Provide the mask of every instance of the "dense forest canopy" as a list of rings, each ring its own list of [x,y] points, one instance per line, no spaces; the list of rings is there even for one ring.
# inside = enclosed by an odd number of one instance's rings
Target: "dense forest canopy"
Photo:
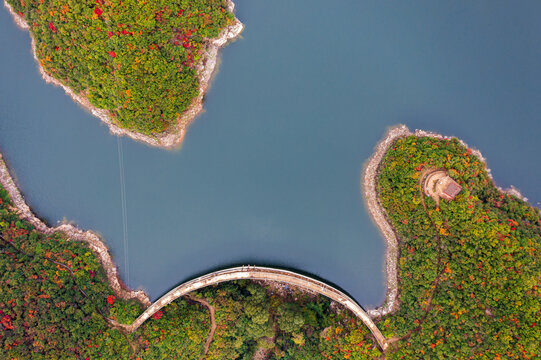
[[[24,17],[36,42],[36,54],[45,71],[78,93],[84,94],[94,106],[110,111],[113,122],[123,128],[147,134],[159,133],[168,129],[199,93],[199,86],[196,68],[203,54],[205,39],[216,38],[225,27],[232,23],[234,16],[227,10],[225,0],[7,0],[16,12]]]
[[[538,354],[541,335],[539,328],[541,305],[539,252],[541,248],[541,223],[539,211],[520,199],[501,192],[494,186],[482,162],[455,139],[449,140],[411,136],[396,141],[389,149],[380,167],[378,186],[379,198],[400,240],[399,279],[400,307],[397,313],[386,317],[378,325],[386,337],[397,340],[387,356],[391,358],[458,358],[462,359],[533,358]],[[422,192],[420,180],[430,168],[442,168],[461,185],[462,190],[455,200],[437,203]]]

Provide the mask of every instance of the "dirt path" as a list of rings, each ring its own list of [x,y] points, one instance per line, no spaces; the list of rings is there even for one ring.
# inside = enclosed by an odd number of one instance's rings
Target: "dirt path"
[[[435,232],[436,246],[438,250],[436,267],[437,271],[437,275],[431,284],[433,289],[427,300],[427,305],[423,308],[424,313],[419,322],[418,326],[411,330],[401,337],[393,337],[387,340],[389,344],[409,339],[413,334],[418,332],[421,330],[422,326],[433,307],[432,301],[434,297],[439,290],[438,286],[441,278],[445,270],[445,265],[442,260],[442,256],[443,246],[442,241],[438,233],[438,228],[432,218],[427,208],[425,201],[425,195],[422,186],[423,175],[422,174],[419,183],[419,192],[423,208]]]
[[[215,308],[211,305],[204,299],[200,299],[196,298],[191,295],[187,295],[186,298],[192,301],[197,302],[206,307],[207,307],[210,313],[211,325],[211,329],[209,333],[205,344],[204,351],[204,357],[202,358],[205,358],[208,352],[211,343],[213,339],[214,334],[217,327],[215,319]]]

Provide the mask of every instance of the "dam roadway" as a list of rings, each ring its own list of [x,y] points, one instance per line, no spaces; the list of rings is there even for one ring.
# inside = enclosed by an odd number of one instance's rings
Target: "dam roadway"
[[[381,349],[385,351],[388,346],[387,340],[380,331],[365,311],[351,298],[339,290],[324,283],[306,276],[289,271],[273,268],[253,266],[243,266],[218,271],[207,274],[184,283],[173,289],[152,304],[130,325],[118,324],[127,331],[132,332],[158,311],[175,300],[189,293],[199,289],[229,281],[240,280],[251,280],[274,281],[291,285],[323,295],[342,305],[348,309],[368,327]]]

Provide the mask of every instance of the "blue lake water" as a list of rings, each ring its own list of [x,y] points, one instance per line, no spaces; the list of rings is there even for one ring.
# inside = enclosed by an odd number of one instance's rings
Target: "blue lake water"
[[[256,264],[282,266],[315,275],[341,287],[366,307],[378,305],[384,299],[383,242],[365,210],[359,186],[362,167],[388,126],[400,123],[457,136],[483,151],[499,186],[515,185],[537,206],[541,200],[541,141],[541,23],[538,16],[541,6],[539,1],[416,2],[348,1],[335,2],[315,0],[308,2],[285,0],[237,0],[238,17],[247,25],[242,37],[222,52],[222,64],[205,103],[206,112],[191,126],[180,151],[168,152],[122,139],[126,181],[128,249],[124,249],[117,138],[109,135],[107,128],[65,96],[61,89],[44,84],[30,55],[29,34],[16,28],[6,10],[0,13],[0,146],[25,196],[37,214],[53,225],[64,218],[102,234],[129,285],[146,289],[153,300],[177,284],[202,273],[235,264]]]

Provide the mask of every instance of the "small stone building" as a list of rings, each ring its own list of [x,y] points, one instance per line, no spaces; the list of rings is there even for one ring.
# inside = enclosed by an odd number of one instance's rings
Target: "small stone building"
[[[440,199],[453,200],[458,194],[461,190],[461,186],[449,176],[446,171],[442,170],[436,170],[427,174],[424,181],[424,191],[426,195],[432,197],[438,204]]]

